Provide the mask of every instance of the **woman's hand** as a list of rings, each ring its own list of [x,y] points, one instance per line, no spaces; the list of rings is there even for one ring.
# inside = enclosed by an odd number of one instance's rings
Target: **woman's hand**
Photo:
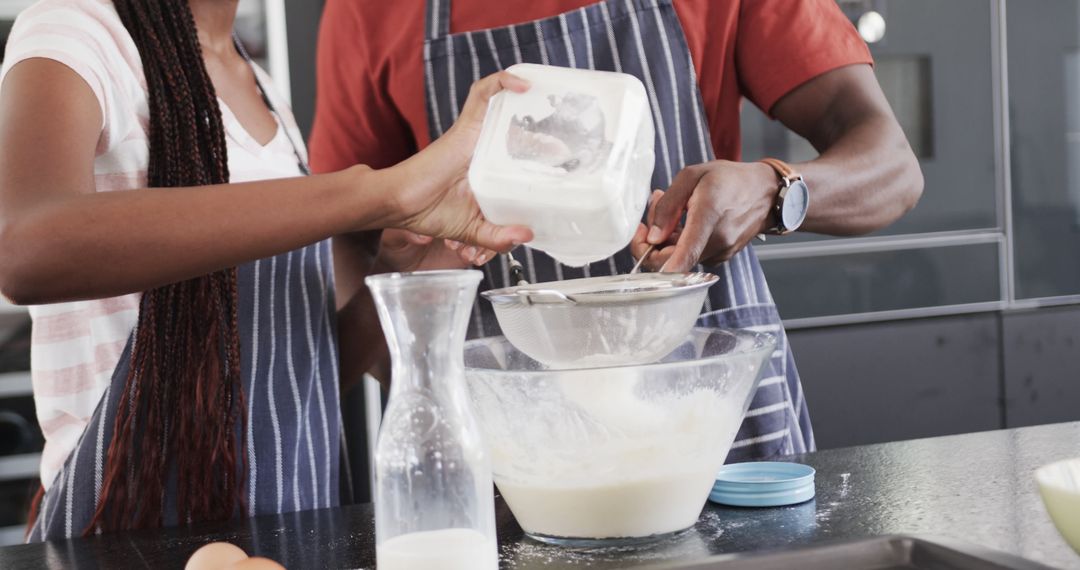
[[[759,163],[741,163],[726,161],[716,161],[685,168],[679,172],[666,192],[655,191],[650,202],[647,227],[641,225],[631,242],[631,252],[636,258],[644,254],[650,244],[657,246],[642,265],[656,271],[662,267],[669,272],[687,271],[698,263],[715,264],[728,260],[740,251],[756,236],[770,227],[770,213],[776,197],[776,177],[770,166]],[[685,227],[678,226],[685,211],[686,215]]]
[[[495,251],[506,251],[533,238],[531,230],[518,226],[498,226],[485,220],[477,205],[467,182],[467,172],[479,135],[490,98],[503,89],[519,92],[527,91],[529,85],[526,81],[506,72],[500,72],[476,82],[472,87],[463,109],[454,125],[442,136],[425,149],[392,169],[397,175],[400,189],[395,196],[400,219],[394,223],[398,227],[418,234],[462,242]]]

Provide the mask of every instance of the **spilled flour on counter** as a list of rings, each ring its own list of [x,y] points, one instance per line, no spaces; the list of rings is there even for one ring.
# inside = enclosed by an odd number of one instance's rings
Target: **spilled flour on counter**
[[[850,482],[851,473],[842,473],[841,476],[840,499],[846,498],[849,493],[850,489]]]
[[[709,555],[709,550],[699,534],[692,529],[653,542],[632,546],[620,546],[580,549],[549,545],[526,538],[514,543],[500,545],[500,562],[514,567],[531,568],[552,566],[561,567],[584,567],[602,569],[624,568],[636,564],[683,559],[698,559]]]
[[[830,520],[833,513],[842,503],[843,500],[847,497],[850,492],[850,483],[851,473],[847,472],[840,475],[841,482],[839,487],[837,500],[830,502],[819,508],[815,516],[818,523],[826,522]]]

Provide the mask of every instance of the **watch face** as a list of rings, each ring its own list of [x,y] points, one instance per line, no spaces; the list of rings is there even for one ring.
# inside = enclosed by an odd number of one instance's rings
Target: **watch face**
[[[784,199],[781,215],[784,228],[789,231],[793,231],[799,228],[802,224],[806,216],[808,208],[809,194],[807,185],[801,180],[797,180],[792,182]]]

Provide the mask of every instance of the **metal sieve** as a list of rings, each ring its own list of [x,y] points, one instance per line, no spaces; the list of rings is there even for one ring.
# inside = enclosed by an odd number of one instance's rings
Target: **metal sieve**
[[[579,368],[652,363],[667,355],[684,339],[697,320],[708,290],[718,279],[710,273],[648,273],[642,274],[597,277],[539,284],[523,285],[483,292],[482,296],[492,302],[496,316],[505,336],[517,349],[551,368]]]

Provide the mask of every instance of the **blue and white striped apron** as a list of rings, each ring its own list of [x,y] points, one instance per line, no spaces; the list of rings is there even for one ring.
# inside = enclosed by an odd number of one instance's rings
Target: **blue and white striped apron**
[[[429,131],[434,140],[456,120],[472,81],[519,62],[623,72],[642,79],[650,99],[656,131],[656,163],[651,187],[666,188],[683,167],[715,159],[690,53],[671,0],[608,0],[544,19],[500,28],[450,34],[450,0],[428,0],[424,50],[425,78]],[[730,261],[708,269],[720,276],[704,307],[701,324],[708,326],[749,328],[778,334],[780,344],[765,369],[762,381],[727,461],[760,459],[813,450],[814,444],[809,418],[797,372],[777,310],[755,253],[750,245]],[[609,259],[580,268],[565,267],[539,251],[527,248],[519,257],[530,283],[623,273],[631,269],[634,261],[627,248]],[[477,302],[469,334],[479,338],[500,333],[490,304]],[[486,265],[481,291],[510,285],[509,269],[501,256]]]
[[[247,423],[245,436],[248,467],[246,493],[248,516],[338,506],[339,500],[340,409],[339,404],[335,310],[330,240],[284,254],[242,265],[238,268],[239,320]],[[110,384],[72,454],[42,500],[38,516],[26,539],[30,542],[80,536],[94,515],[100,492],[106,455],[112,436],[117,405],[128,374],[132,341],[130,337]],[[166,525],[177,525],[175,497],[166,497]]]

